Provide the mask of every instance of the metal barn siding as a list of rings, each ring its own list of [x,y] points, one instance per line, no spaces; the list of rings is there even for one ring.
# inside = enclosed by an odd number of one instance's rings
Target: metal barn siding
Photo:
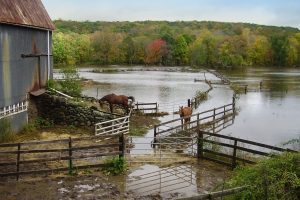
[[[48,47],[48,34],[47,30],[42,30],[5,24],[0,24],[0,98],[0,108],[17,104],[26,101],[26,98],[29,92],[36,91],[45,87],[48,79],[48,56],[34,57],[22,57],[22,55],[39,54],[47,55]],[[20,129],[23,125],[27,123],[27,115],[19,114],[20,116],[9,117],[12,119],[14,130]],[[50,44],[52,44],[52,35],[50,31]],[[52,72],[52,60],[49,66]],[[50,48],[50,56],[52,53],[51,46]]]
[[[27,96],[29,92],[36,91],[45,87],[49,77],[52,77],[52,59],[50,56],[52,53],[52,32],[54,25],[51,20],[41,1],[42,0],[0,0],[0,119],[5,118],[10,120],[14,130],[18,130],[27,123],[28,119],[27,111],[28,107]]]

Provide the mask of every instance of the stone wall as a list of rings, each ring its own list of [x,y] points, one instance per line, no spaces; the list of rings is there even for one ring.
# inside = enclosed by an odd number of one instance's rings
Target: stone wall
[[[44,94],[38,97],[33,97],[35,103],[37,107],[39,116],[45,119],[52,120],[56,124],[66,125],[83,126],[92,126],[97,123],[111,119],[113,118],[110,114],[104,113],[98,110],[95,106],[91,106],[83,105],[84,103],[77,102],[60,97],[48,94]]]

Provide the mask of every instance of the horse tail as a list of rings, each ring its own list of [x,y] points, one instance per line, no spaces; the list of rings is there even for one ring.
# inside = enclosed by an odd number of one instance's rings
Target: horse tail
[[[135,100],[136,99],[132,96],[128,96],[128,99],[131,99],[133,103]]]

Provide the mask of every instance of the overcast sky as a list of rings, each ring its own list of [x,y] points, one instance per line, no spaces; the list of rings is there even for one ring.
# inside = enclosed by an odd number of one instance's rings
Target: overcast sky
[[[131,21],[154,20],[162,20],[175,21],[180,20],[189,21],[193,20],[204,21],[239,22],[243,22],[281,26],[288,26],[300,28],[300,0],[42,0],[52,19],[60,19],[83,21],[87,20],[94,21]]]

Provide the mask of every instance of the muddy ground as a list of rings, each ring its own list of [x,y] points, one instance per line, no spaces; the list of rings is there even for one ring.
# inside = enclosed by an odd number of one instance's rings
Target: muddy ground
[[[68,199],[80,199],[84,200],[101,199],[113,200],[118,199],[161,199],[150,196],[141,198],[133,194],[127,193],[122,192],[119,187],[112,183],[106,178],[102,175],[96,174],[91,175],[87,175],[52,177],[48,177],[40,179],[28,179],[22,180],[18,182],[0,182],[0,199],[7,200],[45,200]]]
[[[223,166],[206,161],[198,162],[195,158],[193,161],[180,163],[173,165],[160,167],[153,165],[144,165],[131,167],[125,175],[113,176],[108,176],[97,170],[84,170],[80,171],[75,175],[60,174],[52,175],[44,175],[34,178],[27,176],[23,176],[18,182],[12,179],[8,181],[0,181],[0,200],[32,200],[79,199],[103,199],[107,200],[124,199],[153,200],[168,199],[176,199],[180,197],[195,196],[193,195],[206,193],[213,190],[216,186],[221,185],[230,174],[229,170]],[[187,176],[161,177],[160,182],[167,182],[167,184],[173,186],[169,189],[177,189],[171,192],[164,192],[164,186],[160,188],[158,183],[151,181],[153,186],[153,182],[158,189],[151,192],[144,192],[154,188],[148,182],[142,181],[145,180],[144,174],[150,174],[159,169],[162,174],[167,171],[177,170],[181,168],[189,171],[191,169],[193,174],[192,183],[186,185],[185,181],[187,177],[191,177],[189,172]],[[130,186],[133,184],[138,185],[134,187]],[[153,179],[157,179],[157,174]]]

